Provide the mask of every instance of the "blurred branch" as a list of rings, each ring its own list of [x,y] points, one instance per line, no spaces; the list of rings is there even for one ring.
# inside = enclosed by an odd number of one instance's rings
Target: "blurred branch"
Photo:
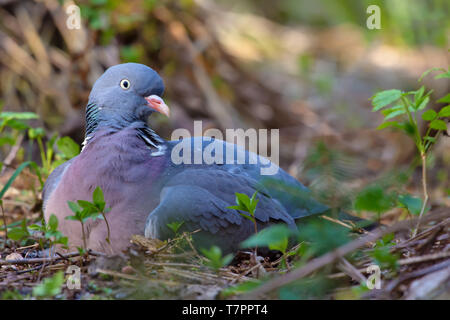
[[[418,219],[412,219],[399,222],[391,226],[385,228],[381,227],[369,234],[361,237],[339,248],[312,260],[302,267],[294,270],[291,272],[274,278],[266,282],[254,290],[241,296],[240,298],[250,300],[259,298],[264,294],[275,290],[294,281],[298,280],[356,250],[364,246],[368,243],[372,242],[387,234],[410,229],[416,224]],[[424,222],[434,220],[438,221],[445,218],[450,217],[450,212],[445,208],[435,213],[430,213],[421,220]]]

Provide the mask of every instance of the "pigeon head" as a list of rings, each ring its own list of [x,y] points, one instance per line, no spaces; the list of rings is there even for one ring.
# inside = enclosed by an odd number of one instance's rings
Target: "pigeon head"
[[[141,64],[133,63],[126,63],[113,66],[107,69],[104,73],[95,83],[91,91],[86,111],[86,135],[91,134],[97,127],[106,126],[116,128],[123,128],[136,121],[146,122],[149,115],[155,111],[169,116],[169,109],[160,96],[164,93],[164,85],[160,76],[151,68]]]

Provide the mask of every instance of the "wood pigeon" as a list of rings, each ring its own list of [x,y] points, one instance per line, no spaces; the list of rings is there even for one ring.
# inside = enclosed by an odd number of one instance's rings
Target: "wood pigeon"
[[[107,206],[112,209],[106,215],[111,231],[110,243],[106,242],[107,234],[106,224],[101,220],[87,221],[85,227],[88,248],[105,252],[119,252],[127,247],[133,234],[164,240],[175,235],[167,224],[174,222],[183,222],[181,230],[190,231],[201,229],[194,237],[194,243],[199,247],[219,246],[223,252],[237,251],[240,243],[254,233],[254,224],[234,210],[226,208],[235,204],[235,192],[251,196],[256,190],[259,201],[255,214],[259,230],[280,221],[296,229],[296,219],[326,213],[329,208],[313,199],[307,188],[280,168],[276,174],[271,176],[261,175],[261,167],[269,161],[234,144],[205,137],[198,137],[174,141],[164,141],[147,124],[147,119],[155,111],[169,116],[169,109],[161,98],[164,88],[163,79],[152,69],[142,64],[126,63],[111,67],[96,81],[90,94],[86,110],[86,134],[83,148],[80,154],[56,168],[47,179],[43,192],[44,214],[46,221],[52,213],[58,217],[60,229],[69,239],[70,248],[83,245],[80,223],[65,218],[73,213],[68,206],[68,201],[91,200],[94,189],[98,186],[102,188]],[[245,164],[226,163],[225,159],[212,164],[174,161],[172,153],[181,143],[187,143],[186,154],[205,151],[213,143],[216,156],[223,152],[233,152],[236,157],[245,156]],[[251,157],[257,163],[248,163]]]

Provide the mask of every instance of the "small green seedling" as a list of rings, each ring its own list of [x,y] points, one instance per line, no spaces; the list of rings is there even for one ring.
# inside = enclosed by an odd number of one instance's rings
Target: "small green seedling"
[[[382,214],[395,206],[395,195],[386,191],[382,186],[375,184],[368,186],[359,192],[356,196],[354,205],[354,209],[359,212],[362,211],[368,211],[376,213],[379,221]]]
[[[50,298],[61,293],[61,288],[63,284],[64,280],[64,276],[62,271],[59,271],[50,278],[47,278],[42,281],[42,283],[33,288],[33,296],[43,298]]]
[[[419,215],[421,211],[422,205],[422,199],[417,197],[414,197],[408,194],[403,194],[405,195],[399,195],[397,199],[398,205],[398,207],[406,209],[410,214],[415,215]]]
[[[29,297],[29,295],[23,295],[16,289],[13,289],[9,290],[3,291],[2,296],[1,294],[0,300],[21,300],[28,299]]]
[[[47,140],[44,147],[43,139],[46,137],[44,129],[40,128],[30,128],[28,131],[28,135],[31,141],[36,140],[39,147],[41,157],[42,167],[40,167],[40,171],[43,176],[48,176],[54,168],[55,168],[59,165],[68,160],[69,160],[79,154],[80,148],[78,144],[69,137],[65,137],[59,138],[55,133],[48,141]],[[55,149],[55,144],[59,148]]]
[[[29,225],[28,229],[35,232],[41,232],[43,235],[45,240],[47,240],[50,242],[50,246],[53,246],[55,244],[60,244],[67,248],[68,242],[68,238],[63,235],[58,229],[58,225],[59,223],[57,217],[52,213],[47,224],[43,220],[41,225],[35,224]],[[45,248],[41,238],[39,241],[41,248]]]
[[[303,225],[299,228],[298,235],[298,241],[306,243],[310,245],[305,246],[303,254],[308,256],[315,255],[319,256],[324,254],[344,245],[350,241],[349,229],[335,223],[319,218],[315,218],[308,222],[308,224]]]
[[[391,233],[384,236],[379,240],[376,243],[374,248],[369,254],[377,265],[384,269],[390,269],[395,272],[398,268],[398,261],[400,257],[398,253],[391,252],[391,247],[396,244],[393,240],[395,235]]]
[[[8,238],[15,241],[19,241],[24,239],[30,237],[31,235],[27,227],[27,223],[26,219],[23,219],[20,224],[20,226],[8,230],[7,234]]]
[[[288,248],[289,237],[291,236],[292,232],[287,226],[282,224],[271,226],[262,230],[256,234],[253,235],[241,243],[241,247],[245,248],[257,246],[265,246],[272,250],[276,250],[281,251],[284,255]]]
[[[382,91],[377,93],[371,98],[373,107],[372,111],[379,112],[384,116],[384,121],[377,129],[391,128],[395,128],[404,132],[412,138],[420,155],[422,163],[422,185],[424,198],[419,215],[419,220],[417,225],[412,234],[415,237],[420,223],[420,220],[426,210],[427,203],[429,198],[427,188],[427,155],[433,145],[442,132],[447,131],[447,126],[444,119],[450,117],[450,105],[446,105],[438,111],[427,108],[432,90],[428,91],[423,86],[415,91],[404,92],[400,90],[394,89]],[[444,72],[434,77],[435,79],[446,78],[450,78],[450,70],[434,68],[426,71],[419,79],[419,82],[428,74],[433,71],[439,70]],[[418,119],[420,114],[427,127],[425,134],[421,134]],[[436,101],[439,103],[450,104],[450,93]]]
[[[238,210],[239,214],[243,217],[253,222],[255,230],[255,235],[258,231],[257,226],[255,215],[255,211],[257,204],[260,200],[256,199],[257,191],[255,191],[255,192],[250,199],[246,194],[240,193],[235,192],[236,200],[236,204],[238,205],[226,207],[229,209],[233,209]],[[247,212],[245,213],[242,212]]]
[[[66,136],[57,140],[56,143],[58,149],[61,153],[61,155],[65,158],[61,161],[65,161],[70,159],[76,156],[80,153],[80,146],[73,140],[70,137]]]
[[[85,221],[89,218],[89,211],[85,209],[82,209],[78,204],[74,202],[68,201],[68,205],[72,212],[74,212],[74,215],[70,216],[68,216],[64,219],[68,220],[79,221],[81,225],[83,244],[83,249],[86,250],[87,246],[85,231],[84,225]]]
[[[177,235],[180,228],[184,223],[184,221],[175,221],[171,223],[169,223],[168,222],[167,227],[174,232],[175,235]]]
[[[40,245],[41,249],[45,249],[47,242],[51,248],[54,244],[60,244],[64,247],[67,247],[68,238],[63,235],[58,229],[58,220],[56,216],[52,214],[47,225],[43,220],[41,225],[33,224],[27,227],[26,219],[22,220],[19,226],[13,228],[8,230],[7,237],[12,240],[17,241],[25,240],[30,239],[35,240],[37,239]]]
[[[83,249],[86,250],[87,248],[87,243],[84,224],[88,219],[96,220],[97,218],[102,219],[105,221],[107,228],[107,234],[106,241],[110,244],[110,227],[107,219],[105,215],[111,208],[105,209],[106,204],[103,193],[100,187],[97,187],[93,193],[93,198],[92,202],[87,201],[83,200],[78,200],[77,203],[68,200],[68,205],[72,212],[74,212],[74,215],[65,217],[68,220],[79,221],[81,225],[83,242]]]
[[[246,194],[236,192],[235,195],[236,196],[235,200],[237,205],[226,207],[229,209],[233,209],[237,210],[240,215],[245,218],[253,222],[254,227],[254,231],[256,235],[258,233],[257,224],[255,216],[255,210],[259,199],[256,199],[257,192],[256,190],[250,199]],[[257,248],[255,245],[254,256],[256,259],[257,252]]]
[[[232,257],[231,253],[223,257],[222,252],[220,248],[216,246],[212,246],[209,250],[202,248],[201,251],[205,257],[209,260],[206,264],[208,266],[212,268],[217,271],[231,262],[232,258]]]
[[[289,241],[290,236],[292,235],[292,231],[285,225],[279,224],[264,229],[257,233],[253,235],[241,243],[241,248],[262,247],[267,247],[271,250],[275,250],[279,251],[283,254],[282,258],[282,262],[288,269],[287,259],[287,252]]]
[[[34,113],[30,112],[0,112],[0,133],[2,133],[5,128],[9,128],[15,131],[22,131],[27,129],[31,127],[24,121],[38,119],[38,115]],[[13,139],[12,143],[7,143],[13,145],[14,145],[16,139]],[[12,136],[7,136],[10,137]],[[9,140],[4,140],[7,141]]]

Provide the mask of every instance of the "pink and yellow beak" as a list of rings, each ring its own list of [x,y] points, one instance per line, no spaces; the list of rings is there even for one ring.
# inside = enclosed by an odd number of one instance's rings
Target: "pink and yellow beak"
[[[170,110],[169,108],[165,103],[162,98],[156,95],[149,95],[151,96],[145,97],[149,107],[157,112],[158,112],[167,116],[168,117],[170,117]]]

